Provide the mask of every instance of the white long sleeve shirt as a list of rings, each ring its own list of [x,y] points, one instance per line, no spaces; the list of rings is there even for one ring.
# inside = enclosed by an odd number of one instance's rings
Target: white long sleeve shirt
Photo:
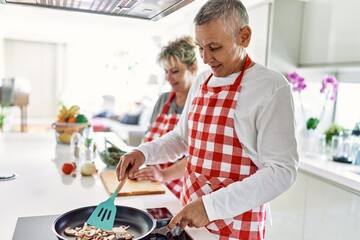
[[[284,76],[259,64],[255,64],[245,72],[241,84],[241,88],[235,111],[235,131],[246,153],[259,169],[256,173],[243,180],[232,184],[202,197],[209,220],[225,219],[236,216],[270,201],[288,189],[295,181],[297,174],[298,158],[295,131],[294,109],[290,86]],[[181,117],[176,128],[172,131],[160,138],[137,147],[145,156],[146,164],[156,164],[175,160],[188,153],[188,116],[192,100],[199,92],[200,86],[209,76],[210,72],[202,72],[192,85]],[[212,76],[207,85],[213,87],[233,84],[239,73],[236,73],[224,78]]]

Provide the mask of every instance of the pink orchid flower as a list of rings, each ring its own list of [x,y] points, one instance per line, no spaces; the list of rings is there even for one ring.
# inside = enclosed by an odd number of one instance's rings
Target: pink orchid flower
[[[338,82],[336,78],[334,76],[330,75],[325,75],[322,80],[322,88],[320,90],[321,93],[324,93],[327,88],[328,85],[331,85],[332,87],[332,93],[330,99],[332,100],[336,100],[338,87]]]
[[[307,86],[304,81],[305,81],[305,79],[297,73],[295,72],[288,74],[288,79],[289,81],[292,85],[292,90],[295,91],[299,92],[299,93],[307,87]]]
[[[324,115],[325,110],[327,101],[328,101],[330,93],[331,93],[330,100],[336,100],[338,88],[338,82],[336,78],[334,76],[330,75],[325,75],[322,80],[322,86],[320,90],[320,93],[326,93],[324,103],[322,107],[322,109],[318,118],[316,117],[311,117],[306,121],[306,125],[307,129],[316,129],[319,123],[322,119]],[[300,100],[302,112],[305,117],[305,112],[303,104],[301,97],[301,91],[305,89],[307,86],[304,77],[300,76],[297,72],[293,72],[287,75],[287,77],[292,86],[292,91],[297,92],[298,92]],[[328,89],[331,87],[333,89]]]

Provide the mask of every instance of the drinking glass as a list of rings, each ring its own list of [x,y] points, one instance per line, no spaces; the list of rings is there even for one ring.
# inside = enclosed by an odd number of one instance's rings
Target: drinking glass
[[[332,135],[330,149],[328,159],[332,160],[333,156],[336,156],[338,147],[341,145],[341,139],[343,139],[339,136],[338,135],[334,135],[333,137]]]
[[[323,155],[323,157],[326,153],[326,138],[325,134],[319,134],[317,137],[315,148],[315,153],[319,155]]]

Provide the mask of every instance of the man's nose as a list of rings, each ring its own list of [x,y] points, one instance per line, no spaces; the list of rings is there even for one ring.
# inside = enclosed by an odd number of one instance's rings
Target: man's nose
[[[213,61],[213,57],[212,55],[208,50],[204,50],[202,53],[202,57],[204,64],[208,64],[212,62]]]

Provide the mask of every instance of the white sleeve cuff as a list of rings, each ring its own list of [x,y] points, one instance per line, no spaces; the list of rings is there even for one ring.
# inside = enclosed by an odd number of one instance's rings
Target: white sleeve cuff
[[[148,159],[148,155],[149,156],[147,149],[148,150],[146,146],[145,147],[144,144],[141,145],[134,149],[140,151],[144,156],[145,160],[145,164]]]
[[[202,195],[202,199],[204,206],[205,210],[210,221],[213,221],[219,219],[214,208],[211,197],[212,194],[211,193],[203,196]]]

